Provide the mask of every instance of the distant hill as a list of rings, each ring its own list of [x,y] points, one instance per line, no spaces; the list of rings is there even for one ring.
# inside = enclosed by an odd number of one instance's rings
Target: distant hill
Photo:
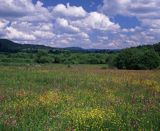
[[[65,51],[80,52],[96,52],[94,53],[98,52],[96,53],[102,52],[100,53],[104,52],[111,53],[117,51],[117,50],[101,49],[85,49],[78,47],[71,47],[61,48],[57,48],[41,45],[26,44],[22,44],[16,43],[10,40],[6,39],[0,39],[0,52],[12,52],[27,51],[32,51],[32,52],[36,51],[40,49],[43,49],[53,51],[61,51],[61,52]]]
[[[63,52],[64,51],[81,52],[88,52],[101,53],[105,52],[110,53],[118,52],[121,50],[117,50],[103,49],[84,49],[79,47],[75,47],[59,48],[55,48],[47,46],[41,45],[26,44],[22,44],[16,43],[10,40],[6,39],[0,39],[0,52],[21,52],[26,51],[31,52],[29,51],[33,52],[36,51],[40,49],[43,49],[53,51],[59,51]],[[152,45],[144,45],[136,47],[132,47],[135,48],[140,48],[138,49],[145,48],[152,48],[157,52],[160,54],[160,41],[159,43]]]
[[[132,49],[132,48],[135,49],[135,48],[141,50],[146,49],[144,48],[149,49],[154,49],[160,56],[160,42],[152,45],[143,45],[135,47],[133,47],[129,48]],[[124,50],[125,50],[125,49],[124,48]]]
[[[53,48],[42,45],[38,45],[26,44],[22,44],[16,43],[12,41],[5,39],[0,39],[0,52],[16,52],[26,50],[30,50],[45,49],[49,49],[47,50],[52,49],[53,49]]]
[[[8,52],[12,51],[10,52],[16,51],[20,49],[21,49],[21,45],[18,44],[6,39],[0,39],[0,51],[3,52]]]

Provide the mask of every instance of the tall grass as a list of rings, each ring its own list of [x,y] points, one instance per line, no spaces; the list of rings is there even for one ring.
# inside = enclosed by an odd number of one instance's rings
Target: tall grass
[[[21,130],[19,131],[26,130],[40,131],[49,130],[156,130],[160,130],[160,71],[136,71],[114,70],[104,70],[97,66],[76,66],[69,68],[62,65],[45,65],[43,66],[34,65],[30,66],[0,66],[0,130]]]

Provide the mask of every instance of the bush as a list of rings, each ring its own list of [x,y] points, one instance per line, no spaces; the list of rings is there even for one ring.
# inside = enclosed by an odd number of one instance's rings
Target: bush
[[[158,53],[157,53],[153,50],[149,50],[145,51],[142,58],[141,57],[141,61],[142,65],[144,65],[146,69],[153,69],[158,68],[158,67],[160,63],[160,59]]]
[[[51,60],[48,55],[48,52],[41,50],[40,52],[39,50],[35,59],[35,62],[44,64],[45,63],[50,63],[51,61]]]
[[[119,69],[154,69],[158,67],[160,63],[159,64],[160,59],[159,56],[154,50],[150,49],[151,50],[147,49],[140,50],[134,49],[127,49],[123,51],[117,56],[117,57],[115,61],[115,66]]]

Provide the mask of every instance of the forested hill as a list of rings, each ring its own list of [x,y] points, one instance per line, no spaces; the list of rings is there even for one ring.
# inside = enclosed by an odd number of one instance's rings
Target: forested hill
[[[54,51],[57,50],[62,52],[68,50],[68,51],[77,52],[88,52],[101,53],[105,52],[106,53],[111,53],[118,52],[121,50],[116,50],[102,49],[104,50],[100,49],[85,49],[77,47],[60,48],[55,48],[47,46],[41,45],[26,44],[22,44],[16,43],[7,39],[0,39],[0,52],[11,52],[9,53],[17,52],[21,52],[25,51],[30,52],[30,51],[32,52],[43,49],[46,50]],[[131,49],[136,49],[134,48],[140,49],[140,50],[145,48],[149,49],[153,49],[160,54],[160,41],[159,43],[151,45],[144,45],[136,47],[132,47]],[[124,48],[122,51],[125,50]]]
[[[95,52],[100,53],[106,52],[109,53],[116,52],[117,50],[101,49],[85,49],[77,47],[73,47],[61,48],[57,48],[41,45],[26,44],[22,44],[16,43],[10,40],[4,39],[0,39],[0,52],[9,52],[7,53],[11,52],[9,53],[18,52],[37,52],[37,50],[42,50],[40,49],[47,50],[48,50],[52,52],[52,51],[56,52],[55,51],[63,52],[67,51],[76,52],[92,52],[97,53]]]
[[[132,49],[137,49],[141,50],[146,49],[153,49],[160,54],[160,42],[152,45],[145,45],[129,48]],[[124,48],[124,50],[125,50],[125,49]]]
[[[41,64],[48,63],[69,64],[67,65],[74,64],[106,64],[108,67],[122,69],[155,69],[160,68],[160,43],[155,44],[151,45],[146,45],[118,50],[111,50],[89,49],[85,49],[77,47],[59,48],[55,48],[49,47],[42,45],[20,44],[4,39],[0,39],[0,63],[37,63]]]
[[[121,50],[118,54],[115,61],[115,66],[120,69],[154,69],[159,68],[160,64],[160,41],[159,43],[152,45],[146,45],[135,47],[130,48]]]
[[[38,45],[28,44],[22,44],[16,43],[12,41],[5,39],[0,39],[0,52],[12,52],[10,53],[15,52],[30,50],[45,49],[49,49],[47,50],[52,49],[53,49],[53,48],[42,45]]]

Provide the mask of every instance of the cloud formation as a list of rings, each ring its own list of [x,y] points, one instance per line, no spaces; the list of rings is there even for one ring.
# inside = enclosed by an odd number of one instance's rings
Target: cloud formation
[[[17,17],[24,16],[34,11],[34,5],[32,4],[32,0],[0,0],[0,16],[5,17]]]
[[[159,40],[160,38],[157,33],[160,33],[160,19],[158,13],[160,13],[160,2],[157,2],[157,0],[115,0],[103,0],[103,5],[99,6],[98,10],[93,12],[87,12],[83,7],[79,6],[72,6],[68,3],[67,5],[59,4],[54,6],[46,7],[44,6],[42,1],[38,1],[34,5],[31,0],[0,0],[0,37],[7,38],[19,42],[25,43],[42,44],[51,46],[56,47],[79,46],[85,48],[121,48],[125,47],[134,46],[144,43],[152,43]],[[110,19],[117,15],[123,15],[128,16],[135,16],[141,22],[141,26],[133,28],[123,28],[117,23],[115,23]]]
[[[68,17],[85,17],[87,13],[82,7],[72,6],[71,7],[69,3],[68,2],[67,6],[66,6],[62,4],[58,4],[58,5],[54,7],[52,12],[53,14],[57,14],[57,16],[61,16],[60,15]]]
[[[130,38],[129,43],[133,43],[144,44],[148,44],[156,42],[160,40],[160,36],[157,35],[160,33],[160,1],[156,0],[111,0],[113,1],[107,0],[103,0],[103,5],[99,7],[100,12],[101,12],[109,16],[109,17],[113,17],[117,15],[123,15],[131,17],[133,16],[137,18],[140,22],[141,23],[140,27],[136,27],[133,29],[123,29],[121,33],[121,35],[124,35],[124,31],[126,35],[126,39]]]

